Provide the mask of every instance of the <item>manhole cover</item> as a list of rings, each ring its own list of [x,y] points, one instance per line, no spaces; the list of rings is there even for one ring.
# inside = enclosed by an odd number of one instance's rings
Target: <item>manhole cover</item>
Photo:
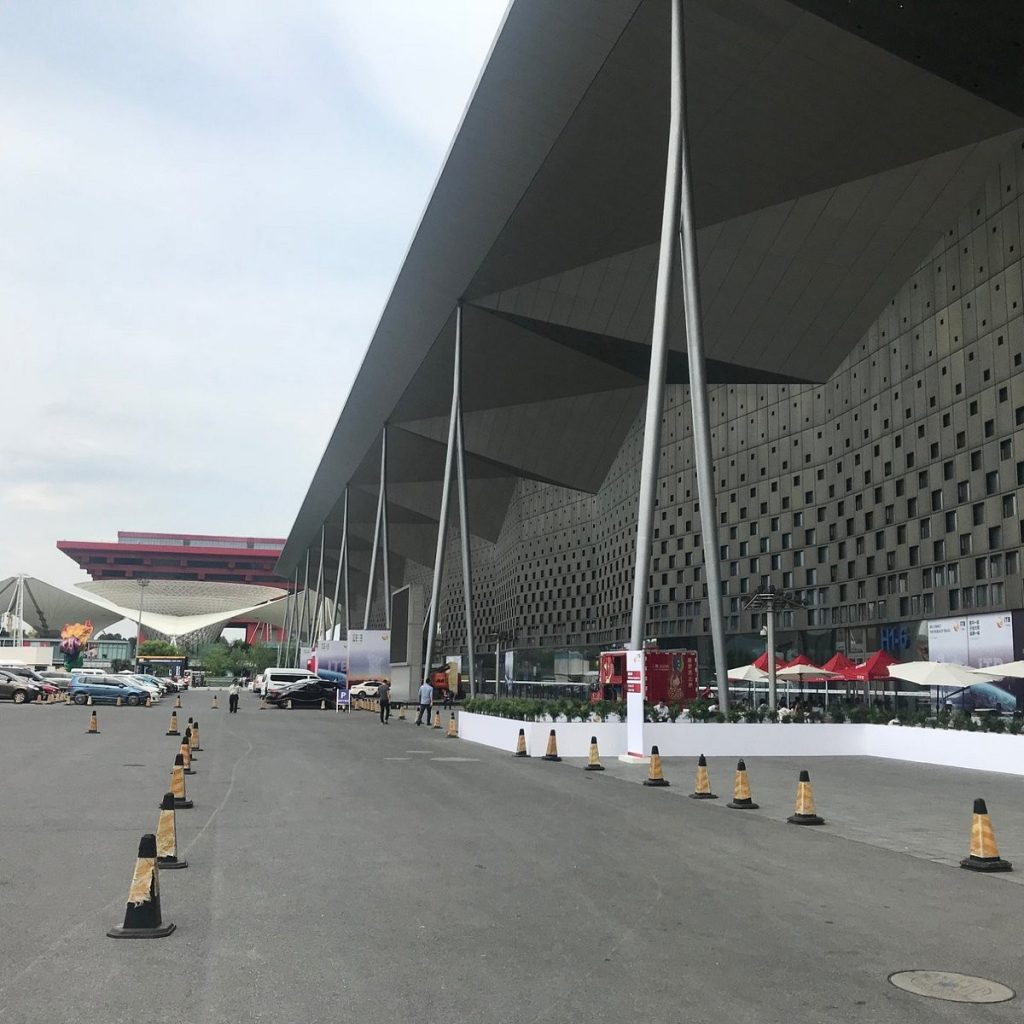
[[[964,1003],[993,1003],[1006,1001],[1014,997],[1014,991],[1006,986],[988,979],[951,972],[913,970],[891,974],[888,979],[894,986],[908,992],[922,996]]]

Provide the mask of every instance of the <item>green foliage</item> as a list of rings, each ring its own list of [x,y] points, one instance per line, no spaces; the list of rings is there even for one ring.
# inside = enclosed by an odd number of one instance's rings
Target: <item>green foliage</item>
[[[829,716],[833,724],[842,724],[847,721],[847,716],[842,707],[838,705],[835,705],[830,709]]]
[[[180,655],[181,652],[172,644],[166,641],[157,639],[143,641],[138,650],[138,656],[167,656],[171,657]]]
[[[214,677],[238,676],[251,674],[255,675],[276,664],[277,658],[276,648],[261,644],[251,646],[240,640],[229,644],[221,639],[202,648],[199,653],[199,659],[205,672]]]
[[[133,668],[133,661],[126,659],[113,659],[111,663],[111,667],[110,671],[115,674],[125,671],[131,671]]]

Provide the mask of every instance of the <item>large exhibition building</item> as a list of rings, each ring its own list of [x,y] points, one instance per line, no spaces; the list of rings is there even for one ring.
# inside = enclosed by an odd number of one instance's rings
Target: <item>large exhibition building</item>
[[[772,584],[800,604],[781,613],[777,646],[816,658],[886,649],[904,660],[951,649],[963,663],[1020,658],[1024,632],[1020,555],[1024,518],[1024,293],[1021,257],[1024,179],[1024,96],[1020,12],[1011,4],[685,0],[684,147],[693,207],[708,402],[693,417],[683,276],[665,300],[667,344],[643,630],[666,645],[698,647],[705,677],[712,675],[712,606],[719,601],[730,665],[763,652],[762,612],[746,608],[752,596]],[[644,441],[659,424],[644,413],[657,307],[666,294],[657,285],[672,140],[671,4],[658,0],[517,0],[509,8],[363,362],[277,566],[284,577],[325,553],[325,591],[334,588],[347,547],[350,625],[385,622],[383,592],[410,584],[429,609],[443,494],[451,508],[437,613],[441,652],[466,654],[463,556],[470,555],[476,649],[513,648],[517,679],[581,674],[602,647],[629,641]],[[707,488],[698,501],[701,422],[710,427]],[[470,535],[460,546],[461,503]]]

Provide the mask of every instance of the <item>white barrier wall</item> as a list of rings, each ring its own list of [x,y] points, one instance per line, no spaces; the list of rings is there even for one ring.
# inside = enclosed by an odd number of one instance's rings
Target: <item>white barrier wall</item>
[[[870,756],[1024,776],[1024,736],[877,725],[790,724],[648,723],[644,725],[645,750],[656,744],[662,757],[696,757],[702,753],[708,756],[757,757]],[[611,757],[626,753],[626,731],[623,723],[544,723],[519,721],[463,712],[458,715],[459,737],[513,753],[520,728],[524,729],[529,757],[543,756],[551,728],[555,728],[559,755],[565,757],[587,757],[591,736],[596,736],[601,755]]]

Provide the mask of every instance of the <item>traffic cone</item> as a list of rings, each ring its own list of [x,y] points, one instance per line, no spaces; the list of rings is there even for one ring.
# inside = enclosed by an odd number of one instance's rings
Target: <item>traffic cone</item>
[[[526,743],[525,732],[524,728],[520,728],[518,733],[516,749],[514,753],[514,756],[522,758],[526,758],[529,756],[527,752]]]
[[[168,792],[164,796],[160,806],[160,812],[157,831],[157,861],[160,869],[179,869],[188,867],[187,860],[178,858],[177,851],[175,812],[175,799],[173,794]]]
[[[406,711],[405,706],[403,703],[399,708],[398,721],[406,721]]]
[[[182,709],[182,702],[180,693],[177,693],[175,702],[174,707],[176,709]]]
[[[216,710],[219,708],[218,701],[218,697],[217,693],[214,693],[212,699],[211,709]]]
[[[326,703],[325,699],[321,698],[320,710],[326,710]]]
[[[798,788],[795,806],[794,814],[787,818],[788,823],[800,825],[822,825],[826,822],[816,814],[813,794],[808,771],[802,770],[799,775]]]
[[[99,734],[97,714],[94,709],[91,714],[89,725],[86,733],[90,735],[95,734]]]
[[[165,735],[170,736],[177,736],[181,734],[178,729],[178,725],[176,711],[172,710],[172,712],[169,727]]]
[[[174,765],[171,772],[171,780],[170,791],[174,797],[176,809],[186,809],[191,808],[195,805],[187,796],[183,766],[184,762],[183,756],[180,751],[175,758]]]
[[[268,709],[267,699],[265,695],[262,695],[260,703],[259,710],[264,710]]]
[[[757,809],[759,805],[753,802],[747,776],[747,770],[744,762],[741,758],[738,762],[735,775],[733,800],[725,806],[734,809]]]
[[[448,738],[458,738],[458,734],[456,721],[454,713],[450,712],[448,722],[446,736]]]
[[[190,732],[187,728],[180,744],[179,751],[183,761],[183,773],[186,775],[195,774],[195,770],[191,766],[191,759],[190,750],[191,736]]]
[[[1012,870],[1012,864],[1000,857],[986,804],[982,798],[974,800],[969,856],[960,862],[961,868],[983,872],[999,872]]]
[[[106,933],[109,938],[152,938],[168,936],[176,929],[173,923],[163,925],[161,912],[157,850],[157,840],[155,834],[145,834],[140,841],[137,859],[128,897],[123,925],[113,928]]]
[[[644,786],[655,787],[665,787],[670,786],[668,782],[663,776],[661,765],[659,749],[657,745],[651,747],[652,749],[649,770],[649,776],[643,783]]]
[[[592,736],[591,738],[588,756],[588,763],[584,770],[587,771],[605,771],[604,766],[600,764],[599,759],[598,744],[596,736]]]
[[[144,704],[144,708],[148,708],[152,706],[152,695],[149,693],[147,693]]]
[[[120,696],[116,697],[116,702],[115,706],[120,707],[122,706],[122,700]]]
[[[197,719],[192,722],[191,726],[192,738],[190,751],[193,757],[198,752],[202,752],[203,749],[200,744],[200,738],[198,722]]]
[[[559,762],[561,759],[557,752],[556,731],[552,728],[550,731],[545,755],[543,755],[542,760],[554,762]]]
[[[92,706],[93,705],[93,701],[92,694],[89,694],[86,702],[88,706]]]
[[[433,728],[438,730],[442,728],[440,711],[439,709],[435,711],[434,721],[433,724]]]
[[[293,699],[289,698],[286,705],[287,709],[290,710],[293,708],[292,700]]]
[[[698,765],[696,774],[695,791],[689,795],[691,798],[704,800],[709,799],[717,799],[717,795],[713,794],[711,790],[705,756],[701,754],[698,760]]]

